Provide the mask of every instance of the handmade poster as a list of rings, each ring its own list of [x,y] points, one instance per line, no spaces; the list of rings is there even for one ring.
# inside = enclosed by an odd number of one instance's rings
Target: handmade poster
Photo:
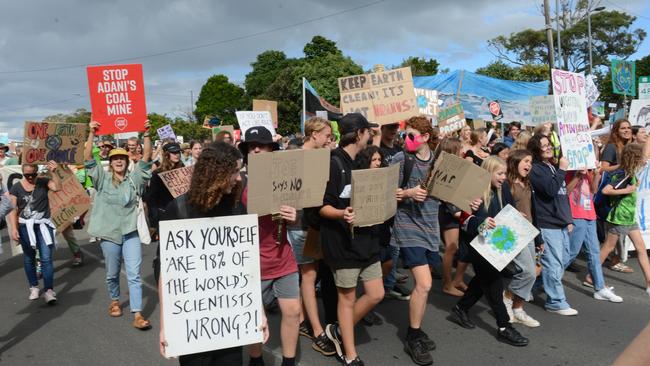
[[[160,221],[160,249],[161,271],[160,285],[163,312],[164,332],[167,341],[166,356],[172,357],[263,342],[263,334],[261,330],[262,310],[258,220],[257,215],[242,215],[193,219]]]
[[[270,153],[252,154],[248,155],[248,202],[247,207],[248,213],[263,215],[278,213],[281,205],[290,205],[298,210],[303,208],[321,206],[325,189],[329,176],[330,151],[326,149],[314,149],[312,150],[298,150],[278,151]]]
[[[444,135],[448,135],[463,128],[466,124],[463,110],[462,105],[459,103],[451,106],[447,108],[439,110],[437,120],[440,133]]]
[[[497,270],[501,272],[540,232],[515,208],[508,204],[494,217],[496,224],[495,228],[487,232],[485,236],[477,235],[470,244],[473,248]]]
[[[62,231],[77,220],[81,215],[90,209],[92,201],[89,195],[77,179],[76,175],[70,170],[63,167],[59,167],[54,172],[61,181],[61,190],[54,192],[49,190],[48,194],[51,216],[51,221],[55,224],[58,233]]]
[[[230,125],[221,125],[216,127],[212,127],[212,140],[215,141],[216,137],[220,132],[225,131],[230,132],[230,134],[234,136],[234,126]]]
[[[628,119],[633,126],[644,126],[650,125],[650,99],[633,99],[631,103]]]
[[[620,94],[630,96],[636,96],[636,89],[635,62],[631,61],[619,60],[613,59],[611,65],[611,73],[613,88],[613,92],[616,94]]]
[[[545,96],[536,96],[530,97],[530,108],[531,116],[530,120],[531,122],[530,126],[535,126],[549,122],[553,123],[557,122],[555,107],[555,100],[553,95],[547,95]]]
[[[194,168],[194,165],[186,167],[171,170],[159,173],[159,176],[171,194],[175,198],[186,193],[189,189]]]
[[[496,101],[491,101],[488,105],[490,113],[492,117],[495,121],[499,120],[503,118],[503,113],[501,109],[501,106],[499,102],[495,100]]]
[[[395,164],[384,168],[353,170],[351,177],[351,205],[355,214],[355,218],[354,227],[361,227],[384,223],[387,220],[395,215],[397,207],[397,201],[395,197],[395,192],[398,187],[399,171],[399,164]]]
[[[176,136],[172,127],[169,123],[157,129],[157,134],[159,139],[161,140],[170,139],[174,141],[176,141]]]
[[[273,124],[274,128],[278,129],[278,118],[277,105],[277,101],[263,100],[253,99],[253,111],[267,111],[271,113],[271,117]]]
[[[639,83],[638,87],[639,91],[639,99],[650,99],[650,77],[648,76],[643,76],[639,78]]]
[[[595,103],[600,95],[600,93],[595,83],[595,75],[588,75],[584,78],[586,83],[585,88],[586,107],[588,108],[594,103]]]
[[[637,200],[636,207],[636,216],[640,231],[647,248],[650,249],[650,163],[647,162],[645,166],[637,173],[638,185],[636,193]],[[626,237],[626,247],[628,251],[635,249],[628,236]]]
[[[592,110],[592,114],[597,116],[601,118],[605,118],[605,102],[601,101],[597,101],[592,104],[591,108]]]
[[[418,109],[419,114],[425,115],[432,118],[436,118],[438,114],[439,107],[438,102],[438,92],[435,90],[416,88],[414,90],[415,92]]]
[[[428,184],[428,189],[429,195],[444,201],[449,202],[466,212],[471,212],[470,203],[473,199],[481,198],[486,190],[490,188],[491,176],[487,171],[469,161],[448,153],[442,152],[435,164],[434,171]]]
[[[569,162],[568,170],[592,169],[596,167],[595,151],[591,137],[586,107],[586,83],[584,75],[561,70],[552,69],[552,81],[558,131],[563,155]]]
[[[237,111],[236,116],[238,121],[242,136],[245,136],[245,131],[252,127],[261,126],[267,128],[271,133],[273,137],[276,134],[271,117],[271,113],[267,111],[261,111],[257,112],[253,111]],[[244,139],[242,137],[242,142]]]
[[[83,163],[83,154],[84,144],[88,135],[88,125],[79,123],[28,122],[25,123],[22,157],[22,162],[29,164],[47,164],[47,162],[53,160],[59,163],[68,164]]]
[[[418,110],[410,66],[381,72],[343,77],[338,79],[341,110],[343,114],[352,113],[361,113],[371,122],[382,125],[396,123],[418,114]]]
[[[483,119],[479,118],[477,119],[471,120],[471,126],[472,130],[474,130],[480,128],[485,128],[485,122]]]
[[[136,131],[141,132],[145,131],[144,125],[147,118],[142,64],[129,64],[127,65],[115,65],[93,66],[87,67],[87,74],[92,114],[91,118],[101,124],[96,134],[101,135]]]
[[[316,117],[323,118],[323,119],[328,120],[329,118],[328,111],[318,110],[320,111],[316,111]]]

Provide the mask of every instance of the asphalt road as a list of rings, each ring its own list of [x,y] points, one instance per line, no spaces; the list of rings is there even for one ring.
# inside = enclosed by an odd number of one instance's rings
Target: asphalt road
[[[0,337],[0,365],[90,365],[97,366],[136,365],[172,365],[178,362],[163,359],[158,352],[158,303],[151,264],[156,245],[145,246],[143,250],[144,312],[152,321],[153,329],[144,333],[131,327],[131,317],[126,313],[122,318],[110,318],[107,313],[108,297],[104,279],[105,273],[98,244],[89,243],[84,232],[76,232],[86,256],[84,266],[71,268],[71,254],[62,240],[55,254],[55,287],[59,301],[55,306],[47,306],[41,299],[31,302],[27,299],[28,289],[22,265],[22,256],[11,257],[6,230],[2,230],[4,252],[0,257]],[[606,282],[625,300],[621,305],[593,300],[591,291],[581,285],[585,270],[584,261],[580,260],[581,273],[566,273],[565,286],[569,302],[581,313],[575,317],[564,317],[543,311],[543,294],[536,296],[534,302],[526,306],[528,313],[541,322],[543,326],[533,329],[517,327],[531,342],[528,347],[516,348],[498,342],[495,338],[495,321],[485,302],[480,301],[470,313],[478,327],[473,330],[465,330],[449,320],[449,310],[457,299],[441,294],[441,281],[435,281],[429,299],[423,329],[438,343],[433,355],[436,365],[491,365],[496,364],[519,365],[538,364],[547,366],[564,365],[609,365],[650,321],[650,299],[643,289],[643,278],[635,258],[629,260],[636,273],[622,274],[605,269]],[[407,302],[387,299],[378,306],[377,311],[384,320],[384,325],[371,327],[361,326],[357,328],[358,352],[367,365],[414,365],[403,350],[402,338],[407,325]],[[272,338],[266,346],[265,359],[267,365],[280,365],[279,315],[271,313],[269,317]],[[324,357],[312,350],[310,342],[301,336],[298,357],[299,365],[337,365],[336,359]],[[122,276],[123,302],[128,302],[125,277]]]

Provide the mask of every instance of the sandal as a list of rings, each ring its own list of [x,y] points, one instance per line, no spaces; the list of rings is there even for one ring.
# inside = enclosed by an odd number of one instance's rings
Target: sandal
[[[617,272],[624,273],[632,273],[634,272],[633,268],[630,267],[621,262],[618,263],[609,267],[609,269]]]
[[[143,317],[138,311],[136,314],[135,312],[135,317],[133,322],[133,326],[138,329],[143,330],[147,330],[151,328],[151,326],[150,322]]]
[[[118,317],[122,316],[122,311],[118,300],[113,300],[109,306],[109,315],[112,317]]]

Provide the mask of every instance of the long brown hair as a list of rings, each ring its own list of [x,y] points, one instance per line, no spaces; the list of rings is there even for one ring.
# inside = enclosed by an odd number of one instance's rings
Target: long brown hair
[[[163,172],[175,169],[184,167],[184,165],[179,154],[179,161],[175,163],[172,162],[170,158],[170,152],[166,151],[164,151],[162,155],[161,163],[160,167],[155,171],[160,172],[158,173]]]
[[[624,146],[626,146],[632,140],[624,140],[620,137],[619,133],[622,123],[626,123],[631,126],[631,124],[628,120],[624,119],[619,119],[613,123],[608,142],[610,144],[614,144],[616,148],[617,155],[620,156],[623,150]]]
[[[440,155],[443,151],[452,155],[459,156],[461,150],[462,144],[459,138],[446,138],[441,141],[438,145],[434,155],[436,160],[437,160]]]
[[[528,177],[522,177],[519,173],[518,167],[521,161],[530,156],[532,161],[532,154],[527,150],[521,149],[511,151],[509,156],[507,160],[507,177],[509,184],[511,188],[515,185],[517,180],[521,181],[526,187],[530,186],[530,182]]]
[[[415,116],[410,118],[406,122],[406,126],[414,129],[420,132],[421,134],[428,133],[429,135],[428,145],[431,151],[434,152],[438,144],[439,130],[432,127],[431,121],[427,117],[423,116]]]
[[[645,162],[643,152],[643,146],[639,144],[627,144],[623,149],[621,156],[621,163],[620,168],[624,170],[625,174],[630,176],[634,176],[639,169],[643,166]]]
[[[223,142],[211,143],[204,147],[199,158],[195,164],[189,189],[187,194],[189,203],[203,212],[206,212],[218,204],[221,200],[225,193],[226,188],[229,186],[231,176],[238,170],[238,160],[242,160],[242,156],[238,149],[227,143]],[[241,190],[241,182],[230,192],[234,197],[238,198]],[[236,203],[239,199],[235,199],[232,203]]]

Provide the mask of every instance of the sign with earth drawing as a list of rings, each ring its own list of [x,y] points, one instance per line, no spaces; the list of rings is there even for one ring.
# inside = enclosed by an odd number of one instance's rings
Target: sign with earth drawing
[[[613,86],[613,92],[616,94],[620,94],[630,96],[636,96],[635,62],[633,61],[618,60],[614,59],[611,64],[611,74]]]

